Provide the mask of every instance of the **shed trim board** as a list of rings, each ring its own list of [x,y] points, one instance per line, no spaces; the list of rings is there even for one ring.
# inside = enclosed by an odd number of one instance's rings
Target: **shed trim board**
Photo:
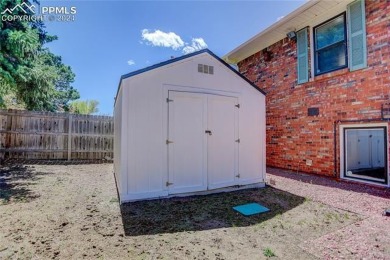
[[[150,197],[151,193],[139,193],[137,197],[135,197],[132,195],[124,194],[121,198],[121,203],[137,201],[142,200],[147,200],[164,199],[177,197],[198,196],[208,195],[218,193],[229,192],[248,189],[263,188],[266,186],[265,182],[260,182],[258,183],[251,183],[243,185],[238,185],[211,190],[206,190],[202,191],[192,192],[173,194],[169,195],[168,192],[157,192],[152,194],[155,196],[151,196]]]
[[[129,201],[196,194],[206,194],[250,187],[264,187],[265,183],[265,94],[252,84],[240,74],[207,50],[202,51],[188,55],[142,70],[122,76],[115,104],[115,114],[118,124],[116,140],[115,173],[121,203]],[[203,63],[214,67],[213,75],[201,73],[196,69]],[[188,135],[191,131],[198,141],[191,141]],[[175,165],[174,156],[178,158]],[[197,168],[192,171],[190,166]],[[176,131],[174,136],[172,130]]]

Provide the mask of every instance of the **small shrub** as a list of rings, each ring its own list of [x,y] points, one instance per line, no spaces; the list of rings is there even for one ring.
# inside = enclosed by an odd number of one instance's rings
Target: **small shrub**
[[[267,257],[272,257],[276,256],[274,252],[273,252],[271,248],[268,247],[263,250],[263,255]]]

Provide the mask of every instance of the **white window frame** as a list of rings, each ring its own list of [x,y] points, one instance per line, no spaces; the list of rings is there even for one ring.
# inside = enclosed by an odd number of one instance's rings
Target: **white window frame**
[[[340,158],[340,178],[343,179],[351,181],[363,183],[367,184],[367,183],[383,187],[390,187],[389,182],[389,143],[389,136],[388,132],[389,124],[387,123],[365,123],[363,124],[341,124],[339,127],[339,140],[340,148],[339,152]],[[372,127],[384,127],[386,130],[386,138],[387,142],[385,143],[386,147],[387,155],[386,161],[387,159],[387,183],[385,184],[381,184],[376,182],[372,182],[368,180],[361,180],[353,178],[348,178],[345,174],[345,169],[344,162],[345,164],[344,155],[344,139],[345,141],[344,130],[346,128],[358,128],[356,129],[365,128],[370,128]]]

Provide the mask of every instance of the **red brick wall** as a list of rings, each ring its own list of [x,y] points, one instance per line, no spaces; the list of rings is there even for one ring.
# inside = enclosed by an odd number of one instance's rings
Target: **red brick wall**
[[[297,85],[296,43],[286,38],[268,47],[267,50],[272,53],[271,61],[265,61],[264,57],[265,49],[238,63],[239,70],[259,87],[267,92],[266,100],[267,112],[267,165],[277,167],[325,175],[334,176],[334,122],[340,120],[375,119],[381,117],[381,105],[390,101],[390,1],[366,1],[366,19],[368,67],[354,72],[344,69],[318,76],[304,84]],[[309,107],[319,107],[319,116],[308,116],[307,111]],[[336,130],[337,174],[339,174],[339,138]],[[312,160],[312,166],[306,166],[306,160]]]

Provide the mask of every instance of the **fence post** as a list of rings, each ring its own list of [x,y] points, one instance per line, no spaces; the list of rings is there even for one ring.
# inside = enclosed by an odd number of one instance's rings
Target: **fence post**
[[[71,159],[71,149],[72,149],[71,145],[72,141],[71,143],[72,133],[72,116],[73,115],[69,114],[68,119],[68,161],[72,160]]]

